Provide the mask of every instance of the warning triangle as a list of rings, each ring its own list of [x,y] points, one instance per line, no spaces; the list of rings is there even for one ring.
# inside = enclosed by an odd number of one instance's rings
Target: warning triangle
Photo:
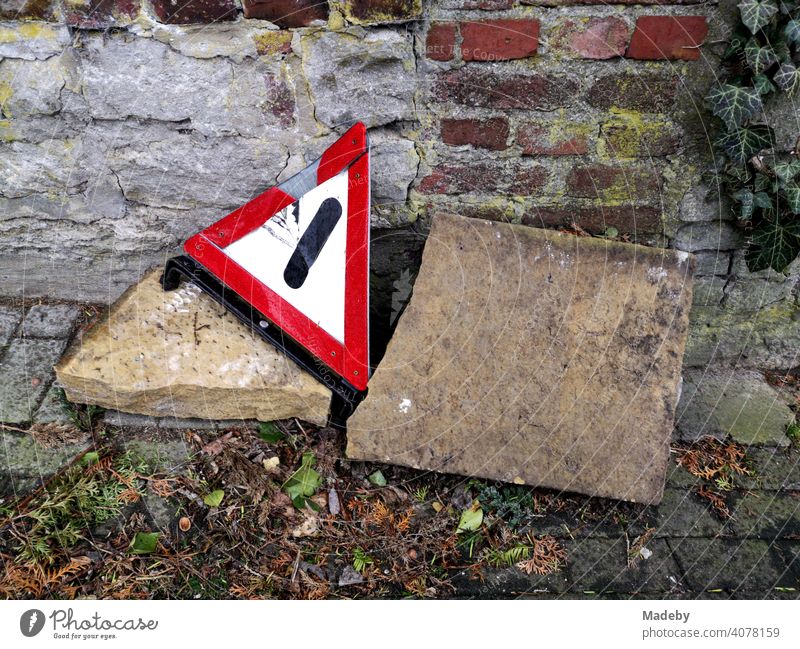
[[[319,159],[290,179],[270,189],[186,241],[184,251],[196,264],[188,270],[181,258],[169,261],[163,285],[176,284],[169,277],[171,269],[186,275],[265,337],[341,395],[366,390],[369,373],[368,324],[369,302],[369,209],[370,205],[369,146],[365,125],[357,123],[323,153]],[[204,278],[201,269],[212,276]]]

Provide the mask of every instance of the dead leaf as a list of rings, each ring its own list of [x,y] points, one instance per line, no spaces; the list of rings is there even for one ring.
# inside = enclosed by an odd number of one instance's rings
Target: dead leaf
[[[232,431],[209,443],[202,447],[202,452],[212,457],[217,455],[222,452],[224,445],[233,435],[233,431]]]

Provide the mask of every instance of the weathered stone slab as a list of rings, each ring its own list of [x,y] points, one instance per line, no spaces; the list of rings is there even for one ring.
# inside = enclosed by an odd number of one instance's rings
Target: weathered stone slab
[[[687,326],[693,261],[688,254],[442,214],[435,217],[411,300],[370,383],[369,394],[348,422],[348,457],[391,462],[419,468],[512,481],[646,503],[657,503],[662,495]]]
[[[326,424],[331,392],[265,342],[255,336],[193,285],[184,283],[176,291],[164,292],[159,284],[160,270],[155,270],[126,292],[111,309],[107,318],[93,327],[70,351],[55,369],[70,401],[93,404],[133,413],[161,417],[270,420],[295,417],[320,425]]]

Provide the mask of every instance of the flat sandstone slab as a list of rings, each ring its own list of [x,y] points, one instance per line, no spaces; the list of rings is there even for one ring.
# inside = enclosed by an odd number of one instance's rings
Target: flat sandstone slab
[[[694,260],[688,254],[442,214],[435,216],[411,300],[370,383],[368,396],[348,422],[348,457],[387,462],[418,468],[541,486],[644,503],[658,503],[662,495],[686,337]]]
[[[159,282],[161,271],[155,270],[130,289],[111,307],[108,317],[95,325],[68,353],[56,367],[57,376],[71,401],[98,405],[126,412],[163,417],[215,419],[258,419],[264,421],[294,417],[320,425],[326,424],[331,398],[330,391],[267,343],[256,336],[192,284],[184,283],[175,291],[165,292]]]

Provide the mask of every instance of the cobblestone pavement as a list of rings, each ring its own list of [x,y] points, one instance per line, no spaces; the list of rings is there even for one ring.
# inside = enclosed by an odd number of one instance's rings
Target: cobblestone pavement
[[[747,451],[756,475],[739,477],[728,501],[732,516],[726,521],[715,515],[709,502],[696,495],[700,480],[675,463],[670,469],[663,501],[658,507],[614,506],[602,521],[583,522],[580,516],[551,515],[536,519],[530,530],[535,534],[549,534],[561,540],[567,551],[567,568],[544,577],[528,576],[515,568],[491,570],[483,581],[470,578],[466,571],[454,575],[457,597],[515,597],[800,598],[800,451],[782,446],[751,446]],[[25,495],[84,449],[89,440],[81,439],[44,448],[25,431],[30,424],[69,423],[70,418],[57,393],[52,368],[77,330],[86,310],[78,305],[38,304],[24,309],[8,304],[0,306],[0,420],[6,424],[0,432],[0,495],[7,500]],[[184,440],[185,429],[225,429],[240,422],[211,422],[196,420],[157,419],[106,411],[103,425],[125,445],[163,468],[179,471],[189,452]],[[153,525],[164,528],[174,524],[175,504],[151,495],[146,500]]]

